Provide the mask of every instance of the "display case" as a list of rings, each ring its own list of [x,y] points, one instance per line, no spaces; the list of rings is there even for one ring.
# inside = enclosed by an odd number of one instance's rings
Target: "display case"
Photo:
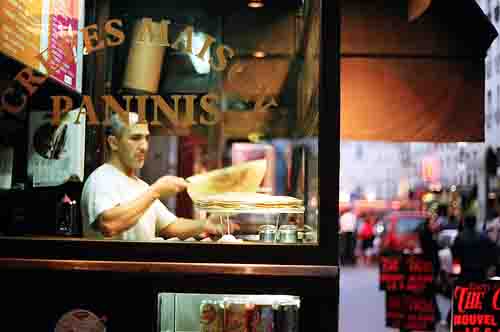
[[[192,0],[170,2],[150,0],[141,1],[85,1],[85,23],[78,36],[83,39],[83,69],[82,94],[77,97],[60,91],[42,93],[28,105],[27,112],[52,110],[52,116],[64,113],[70,100],[78,114],[85,117],[84,154],[78,165],[84,172],[83,180],[71,176],[62,184],[44,180],[44,172],[28,172],[28,152],[29,123],[24,123],[16,133],[26,141],[4,143],[15,148],[11,188],[0,192],[7,202],[0,231],[0,260],[2,301],[9,304],[4,325],[23,324],[26,329],[63,331],[76,326],[112,331],[263,331],[262,317],[266,317],[273,331],[337,331],[338,318],[337,214],[339,143],[339,7],[337,1],[234,1],[226,3]],[[236,174],[250,181],[254,175],[244,167],[255,160],[265,160],[266,168],[253,193],[275,199],[288,196],[301,203],[293,206],[210,208],[196,204],[188,190],[173,197],[162,197],[161,202],[178,218],[201,220],[218,217],[237,241],[222,241],[225,233],[201,234],[185,237],[156,236],[132,241],[117,237],[87,236],[84,217],[75,215],[75,209],[81,210],[82,187],[91,174],[110,157],[109,142],[110,126],[105,123],[110,111],[137,113],[149,126],[149,152],[144,165],[135,175],[151,184],[167,173],[184,179],[236,167]],[[204,305],[215,306],[224,324],[208,327],[200,325]],[[246,310],[244,327],[233,323],[243,319],[242,307]],[[234,232],[229,225],[239,225]]]

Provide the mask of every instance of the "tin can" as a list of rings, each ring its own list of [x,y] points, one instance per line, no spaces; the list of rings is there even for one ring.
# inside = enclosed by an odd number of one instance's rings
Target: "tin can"
[[[223,332],[223,309],[217,301],[207,300],[202,300],[200,307],[200,332]]]
[[[247,305],[241,301],[233,301],[229,300],[224,302],[224,325],[223,332],[248,332],[248,319],[246,309]]]
[[[276,226],[272,225],[263,225],[259,227],[259,240],[263,242],[273,242],[275,241],[276,233]]]
[[[255,308],[251,326],[252,326],[251,332],[276,332],[275,325],[275,315],[274,310],[272,305],[256,305]]]
[[[282,225],[279,229],[279,236],[280,242],[285,243],[296,243],[297,241],[297,227],[294,225]]]
[[[297,305],[293,304],[283,304],[276,308],[275,314],[276,314],[275,320],[276,324],[276,332],[299,332],[299,310]]]

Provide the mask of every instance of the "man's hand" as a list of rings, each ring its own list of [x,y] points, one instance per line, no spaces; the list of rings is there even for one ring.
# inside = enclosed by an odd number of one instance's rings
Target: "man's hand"
[[[151,189],[157,193],[161,197],[165,197],[172,196],[186,189],[188,184],[184,179],[179,177],[173,176],[163,176],[156,181],[152,186],[151,184]]]
[[[223,219],[223,222],[220,222],[221,218],[217,216],[212,216],[206,220],[204,229],[204,233],[211,235],[221,236],[228,233],[228,227],[226,218]],[[232,234],[236,231],[240,230],[240,225],[234,222],[235,221],[230,221],[229,233]]]

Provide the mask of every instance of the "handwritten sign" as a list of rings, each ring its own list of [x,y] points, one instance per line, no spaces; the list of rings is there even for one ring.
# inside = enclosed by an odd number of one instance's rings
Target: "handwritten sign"
[[[435,321],[436,303],[433,298],[433,294],[411,294],[387,292],[386,295],[386,326],[388,327],[411,330],[426,331],[434,331]]]
[[[398,255],[388,255],[380,257],[380,267],[379,288],[386,291],[386,326],[394,328],[423,331],[434,331],[435,321],[436,305],[433,292],[429,292],[432,288],[434,279],[432,261],[421,255],[396,254]]]
[[[381,256],[380,261],[380,266],[379,289],[391,292],[422,292],[430,288],[433,283],[433,269],[432,262],[421,255],[412,255],[400,254],[402,255]]]
[[[481,283],[472,283],[460,285],[454,288],[453,297],[453,306],[452,323],[454,332],[500,332],[500,281],[496,280],[491,280]]]

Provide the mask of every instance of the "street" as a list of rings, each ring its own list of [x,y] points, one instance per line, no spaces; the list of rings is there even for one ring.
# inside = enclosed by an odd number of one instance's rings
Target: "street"
[[[342,266],[340,274],[340,287],[339,332],[382,332],[397,331],[397,330],[385,327],[385,294],[378,289],[378,266],[372,266],[368,267],[364,266],[355,267]],[[442,313],[446,314],[450,304],[448,300],[443,298],[438,297],[438,304]],[[442,328],[435,331],[437,332],[450,331]]]

